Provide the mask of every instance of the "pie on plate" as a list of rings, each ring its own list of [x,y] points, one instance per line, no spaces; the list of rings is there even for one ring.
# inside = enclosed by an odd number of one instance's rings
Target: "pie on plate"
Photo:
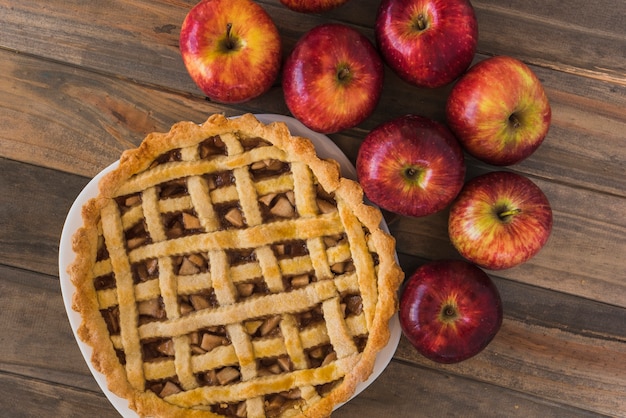
[[[150,133],[138,148],[124,152],[118,166],[99,180],[99,193],[82,207],[82,225],[71,238],[75,257],[67,271],[75,289],[71,307],[82,317],[76,335],[92,349],[91,365],[106,377],[109,391],[128,401],[129,407],[141,416],[221,417],[328,416],[336,405],[346,401],[372,372],[377,354],[386,347],[390,333],[389,322],[397,310],[397,289],[404,276],[396,261],[394,240],[382,227],[381,211],[363,202],[363,193],[357,182],[341,177],[337,162],[319,159],[310,140],[292,135],[284,122],[265,124],[249,114],[233,119],[214,114],[202,125],[180,121],[167,133]]]

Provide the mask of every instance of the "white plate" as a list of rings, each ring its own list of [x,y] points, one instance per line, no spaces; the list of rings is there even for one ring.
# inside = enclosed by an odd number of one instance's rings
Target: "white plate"
[[[81,341],[76,333],[81,321],[80,315],[71,308],[72,298],[75,288],[71,282],[67,273],[67,268],[74,258],[71,242],[72,235],[82,225],[81,208],[89,199],[96,196],[98,192],[98,183],[103,176],[117,167],[120,161],[116,161],[97,174],[83,189],[69,210],[61,235],[59,251],[59,270],[61,289],[65,307],[71,327],[81,352],[90,370],[101,389],[111,403],[124,418],[137,417],[136,413],[128,407],[128,402],[108,390],[105,376],[93,368],[90,360],[92,352],[91,347]],[[309,138],[313,143],[319,156],[323,158],[333,158],[340,164],[342,176],[356,180],[356,169],[342,151],[327,137],[309,129],[295,119],[286,116],[270,114],[259,114],[255,116],[262,122],[267,124],[276,121],[284,122],[289,128],[292,134]],[[353,397],[357,395],[370,385],[382,372],[387,366],[396,351],[401,335],[401,331],[397,315],[390,320],[390,327],[391,337],[386,347],[378,354],[372,374],[367,380],[358,385]],[[382,228],[388,232],[388,228],[383,219]]]

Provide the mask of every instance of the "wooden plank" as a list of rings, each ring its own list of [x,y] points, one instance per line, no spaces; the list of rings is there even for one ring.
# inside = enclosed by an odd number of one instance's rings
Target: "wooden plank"
[[[156,90],[118,78],[102,76],[64,65],[39,60],[35,58],[0,50],[0,110],[0,126],[6,127],[0,139],[0,156],[91,177],[117,159],[123,150],[137,146],[148,132],[167,131],[173,123],[181,120],[204,121],[209,114],[219,112],[230,114],[239,114],[246,111],[245,106],[236,111],[231,107],[217,106],[201,98],[192,98],[161,90]],[[277,91],[268,94],[249,106],[251,111],[275,113],[284,110],[270,103],[281,103],[276,97]]]
[[[521,322],[505,320],[499,333],[489,346],[477,356],[460,363],[452,365],[436,365],[419,355],[407,341],[403,339],[396,353],[396,357],[417,364],[452,374],[515,389],[536,399],[561,403],[611,416],[618,415],[626,409],[626,369],[626,354],[623,341],[600,341],[583,337],[552,329],[528,326]]]
[[[345,404],[333,414],[333,418],[366,417],[394,418],[399,417],[479,417],[483,418],[498,417],[518,418],[539,417],[552,417],[557,418],[602,416],[600,414],[571,406],[566,404],[528,396],[523,393],[493,385],[423,366],[409,367],[401,361],[392,361],[381,377],[359,395],[358,402]]]
[[[64,386],[71,386],[92,392],[99,392],[99,388],[84,361],[75,340],[64,308],[59,281],[53,277],[0,265],[0,300],[4,314],[0,316],[0,324],[2,331],[0,350],[0,373],[28,376],[31,378]]]
[[[448,368],[435,366],[419,358],[403,339],[396,359],[372,386],[360,396],[361,403],[344,405],[334,416],[341,417],[374,416],[409,416],[417,408],[426,416],[438,415],[441,411],[453,412],[459,408],[476,415],[490,417],[507,410],[507,416],[584,416],[593,414],[560,401],[561,386],[550,388],[556,393],[532,399],[527,395],[535,389],[537,363],[528,359],[547,355],[553,344],[567,346],[570,337],[586,330],[594,333],[595,346],[604,347],[606,342],[620,337],[616,332],[614,320],[624,319],[624,310],[582,301],[572,301],[539,289],[521,289],[518,284],[504,284],[503,291],[507,315],[511,313],[510,324],[518,320],[514,317],[530,314],[526,319],[529,325],[521,328],[507,325],[487,353],[465,368]],[[63,306],[58,281],[51,277],[18,269],[0,266],[0,302],[8,315],[0,316],[0,325],[4,331],[0,348],[0,390],[19,399],[36,399],[65,416],[74,416],[85,401],[99,412],[96,416],[108,416],[113,409],[103,397],[85,365],[70,329]],[[543,371],[543,379],[561,382],[566,391],[578,377],[561,374],[572,359],[566,356],[567,348],[553,352],[556,364]],[[621,389],[619,364],[621,357],[614,357],[616,382],[604,377],[597,384],[603,387],[612,384],[617,395]],[[583,358],[590,367],[576,373],[594,376],[600,363],[592,352],[583,352]],[[503,380],[493,380],[509,364],[516,364],[518,369],[522,363],[528,366],[517,373],[518,380],[512,382],[508,373],[503,373]],[[597,388],[585,388],[589,396],[598,396],[597,402],[605,401],[607,410],[616,405]],[[548,323],[541,316],[552,309],[551,303],[555,307],[564,306],[570,312],[556,312]],[[548,342],[540,344],[532,337],[546,330]],[[569,334],[550,331],[550,325],[569,330]],[[2,410],[12,416],[15,406],[7,404]],[[389,410],[390,398],[394,407]],[[576,312],[574,306],[583,307]],[[601,350],[596,354],[607,354]]]
[[[58,275],[58,245],[65,218],[75,198],[87,183],[88,179],[0,158],[0,221],[1,228],[0,237],[0,263],[43,273],[53,276]]]
[[[167,80],[179,80],[170,87],[188,91],[198,91],[188,76],[178,52],[178,36],[181,24],[187,11],[193,3],[165,2],[115,1],[99,3],[72,1],[50,1],[43,8],[40,1],[33,0],[16,3],[9,0],[1,0],[0,5],[0,24],[3,28],[0,43],[1,47],[55,61],[62,61],[72,65],[84,67],[99,72],[110,72],[153,84],[168,85],[162,77],[166,75]],[[141,16],[141,19],[129,19],[128,16]]]
[[[623,26],[626,21],[626,11],[623,3],[619,4],[610,0],[600,0],[589,7],[589,3],[582,0],[575,0],[566,2],[533,0],[502,3],[496,0],[472,0],[476,10],[479,26],[479,51],[490,54],[511,55],[537,65],[626,86],[626,33]]]
[[[22,377],[22,376],[0,372],[0,388],[4,395],[0,399],[0,408],[4,417],[19,418],[50,417],[55,416],[67,418],[91,417],[106,418],[119,418],[120,416],[114,409],[103,394],[84,390],[76,386],[66,386],[51,384],[49,381]]]

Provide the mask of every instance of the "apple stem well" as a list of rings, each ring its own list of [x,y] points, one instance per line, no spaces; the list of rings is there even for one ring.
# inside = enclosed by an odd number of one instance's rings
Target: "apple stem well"
[[[453,302],[448,302],[442,306],[439,316],[439,320],[444,323],[448,324],[452,324],[460,317],[457,305]]]
[[[414,19],[413,24],[413,28],[417,30],[418,31],[423,31],[428,28],[428,20],[424,14],[423,13],[419,13],[417,17]]]
[[[221,44],[222,49],[226,52],[238,50],[239,44],[237,41],[237,38],[232,35],[232,23],[229,21],[226,25],[226,35]]]
[[[509,121],[509,126],[513,128],[513,129],[517,129],[520,128],[521,124],[521,122],[517,114],[515,113],[514,113],[510,115],[508,119]]]
[[[402,172],[405,178],[411,183],[419,185],[420,187],[424,187],[424,181],[426,181],[425,175],[427,177],[426,170],[418,168],[411,166],[404,168]]]
[[[351,74],[350,68],[346,65],[345,64],[339,67],[337,74],[337,78],[340,82],[345,84],[346,83],[350,81],[352,75]]]

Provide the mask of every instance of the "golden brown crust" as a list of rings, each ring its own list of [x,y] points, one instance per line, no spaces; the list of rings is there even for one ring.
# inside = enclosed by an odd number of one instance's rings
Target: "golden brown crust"
[[[259,379],[279,390],[299,379],[323,382],[322,374],[336,375],[342,381],[321,398],[310,388],[304,389],[315,401],[294,403],[295,407],[283,412],[281,416],[323,417],[330,414],[334,406],[349,399],[358,384],[371,374],[377,353],[387,344],[389,337],[388,321],[397,309],[396,291],[404,275],[396,263],[394,239],[379,228],[382,218],[380,211],[363,203],[363,193],[358,183],[340,177],[338,163],[319,159],[311,142],[305,138],[293,137],[283,123],[262,124],[251,114],[234,119],[228,119],[221,115],[213,115],[202,125],[186,122],[177,123],[169,132],[149,134],[138,148],[123,153],[119,167],[101,179],[99,196],[89,201],[83,208],[83,226],[74,234],[72,246],[77,258],[67,270],[76,289],[72,306],[84,319],[78,330],[79,337],[93,348],[92,362],[95,368],[106,376],[109,388],[114,393],[129,400],[129,405],[141,416],[221,417],[199,406],[209,397],[219,396],[220,390],[195,385],[191,368],[203,361],[208,364],[220,355],[225,359],[238,355],[243,382],[234,384],[239,392],[248,392],[259,400],[247,402],[249,413],[263,406],[260,383],[248,384],[247,379],[255,379],[256,371],[249,357],[277,344],[293,356],[291,362],[302,363],[297,350],[320,336],[311,331],[312,338],[299,336],[292,316],[285,320],[282,333],[287,341],[282,343],[273,340],[251,341],[242,324],[227,325],[232,345],[191,359],[181,347],[189,347],[187,331],[171,334],[171,341],[183,359],[159,361],[159,370],[142,362],[140,341],[166,334],[176,327],[170,323],[184,323],[183,328],[212,323],[218,317],[208,310],[194,312],[194,321],[183,318],[176,306],[176,295],[170,295],[171,289],[198,286],[164,272],[169,257],[187,245],[197,245],[199,251],[208,252],[211,266],[218,266],[225,255],[220,246],[244,240],[267,248],[277,236],[297,237],[309,229],[322,228],[320,234],[333,232],[341,224],[349,241],[350,259],[357,265],[356,272],[342,275],[339,287],[358,288],[363,310],[349,325],[345,320],[323,332],[326,340],[330,339],[339,358],[321,369],[297,369],[289,373],[289,379],[272,377]],[[116,198],[146,190],[170,177],[199,175],[215,166],[235,172],[238,188],[243,188],[249,177],[236,174],[238,169],[248,163],[252,153],[240,152],[236,158],[166,164],[156,169],[150,167],[157,158],[170,150],[193,147],[207,138],[218,136],[228,141],[232,134],[268,140],[273,146],[266,149],[265,159],[276,158],[291,163],[291,177],[298,194],[295,204],[299,213],[316,215],[310,226],[288,220],[273,224],[269,231],[262,225],[261,216],[254,210],[244,215],[250,227],[242,231],[227,231],[210,238],[203,235],[167,240],[161,228],[148,218],[144,221],[153,231],[154,245],[125,252],[123,238],[129,215],[119,216],[114,203]],[[159,286],[133,285],[130,263],[145,256],[146,250],[163,262]],[[171,316],[166,323],[156,322],[137,326],[136,297],[149,299],[156,296],[160,298]],[[161,398],[145,387],[146,375],[166,375],[175,368],[179,372],[177,384],[188,389]],[[210,275],[217,297],[225,304],[236,302],[235,279],[227,265],[223,271],[217,268]],[[331,280],[320,280],[301,289],[293,290],[289,299],[308,301],[325,292],[338,292]],[[337,201],[336,213],[317,215],[314,192],[308,175]],[[241,315],[248,310],[263,310],[276,303],[279,311],[291,312],[293,306],[283,306],[278,295],[265,304],[258,298],[232,309]],[[205,229],[211,229],[211,199],[227,198],[216,196],[191,197]],[[326,250],[315,249],[316,237],[311,237],[312,252],[322,254],[321,262],[315,254],[305,257],[308,266],[323,275],[330,275]],[[122,335],[112,337],[101,312],[117,304]],[[95,289],[94,271],[113,269],[117,287],[113,290]],[[357,352],[349,330],[356,322],[368,328],[367,343],[361,352]],[[338,298],[329,301],[320,296],[325,316],[341,318]],[[120,241],[115,247],[107,248],[112,261],[97,262],[97,252],[103,235],[110,244]],[[269,274],[279,274],[277,269],[300,269],[299,263],[265,266],[260,259],[260,269]],[[142,212],[149,218],[148,212],[160,210],[144,197]],[[242,211],[257,201],[242,197]],[[116,350],[126,355],[126,366],[120,363]],[[225,399],[239,399],[228,393]],[[281,286],[279,275],[274,286]],[[222,312],[232,312],[224,305]],[[271,263],[278,262],[270,255]]]

